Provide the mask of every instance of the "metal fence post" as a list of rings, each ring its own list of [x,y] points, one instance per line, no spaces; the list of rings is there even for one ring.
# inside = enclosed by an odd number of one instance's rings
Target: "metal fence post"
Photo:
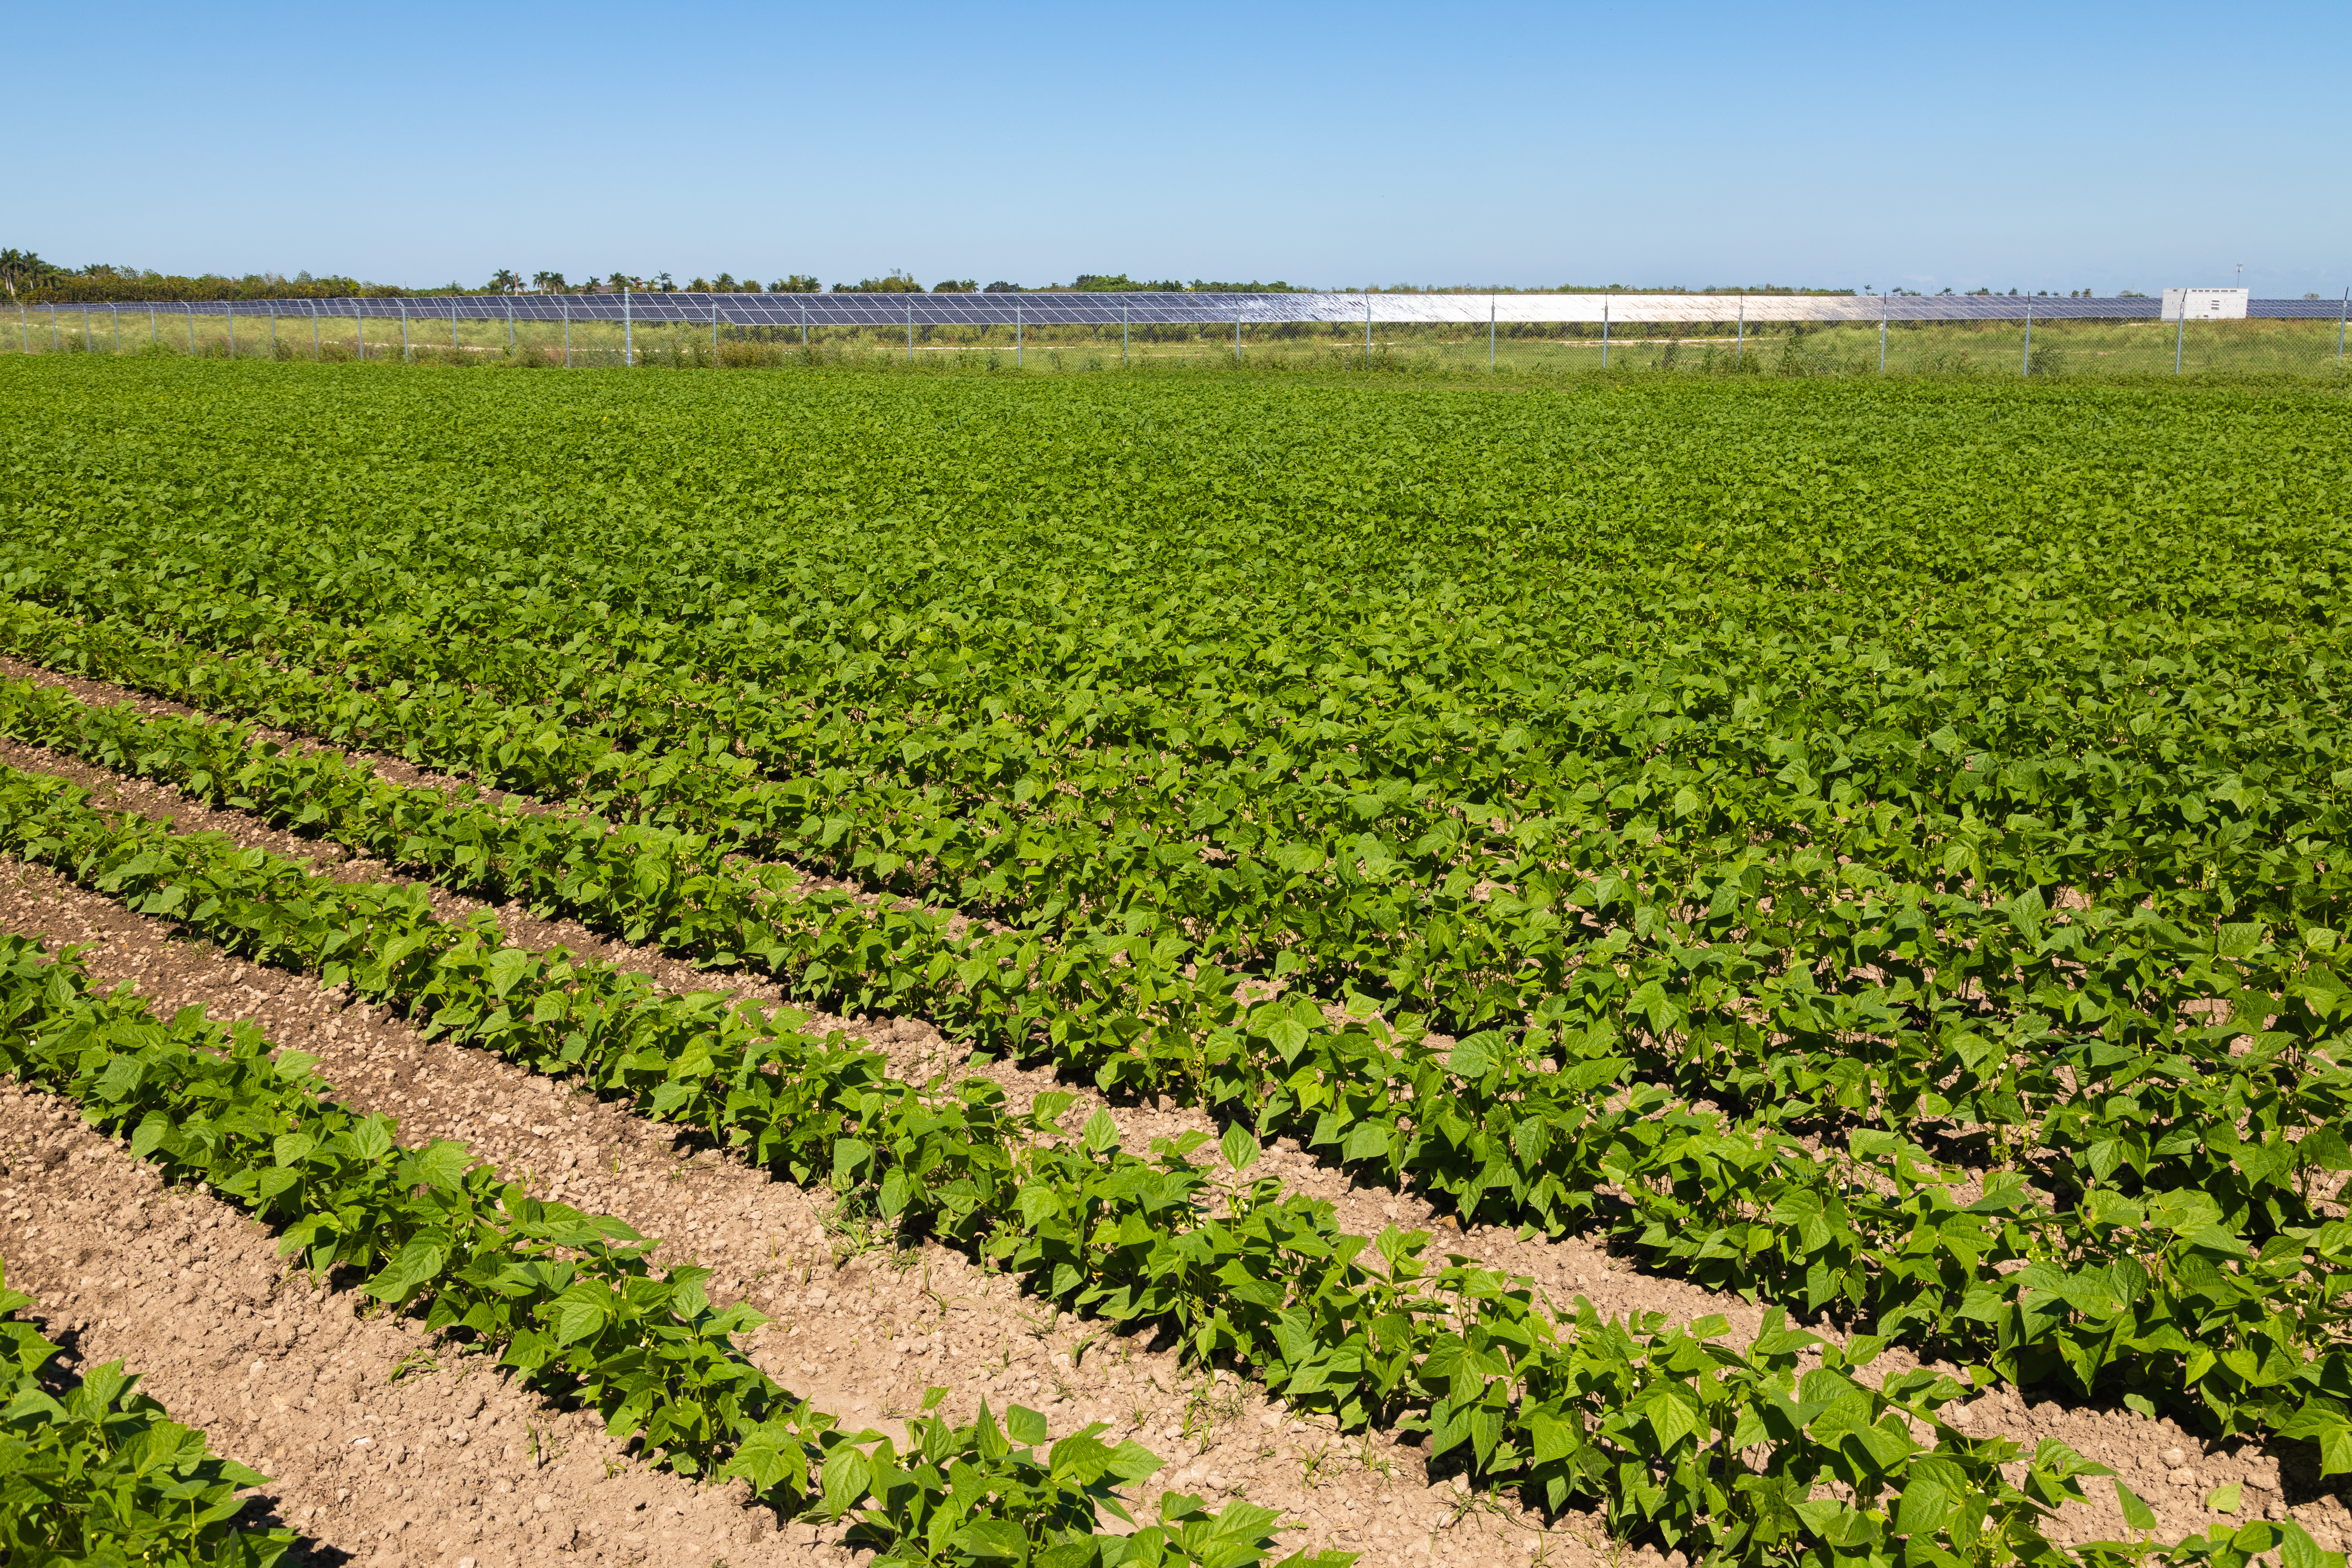
[[[715,296],[711,304],[711,334],[713,363],[716,367],[719,339],[719,307]]]
[[[2023,346],[2021,353],[2021,376],[2030,376],[2030,362],[2032,324],[2031,303],[2032,296],[2027,296],[2025,303]]]
[[[1490,374],[1496,370],[1496,303],[1490,296],[1490,344],[1489,363]]]
[[[53,302],[48,308],[51,316],[52,336],[52,353],[61,352],[58,324],[57,307]]]
[[[236,355],[234,333],[234,300],[230,300],[225,310],[227,331],[227,355],[233,360]]]
[[[364,341],[363,316],[361,298],[354,296],[353,300],[355,331],[356,357],[359,363],[364,363]]]
[[[450,306],[452,334],[452,345],[453,354],[458,351],[458,319],[457,300],[453,295]]]
[[[158,319],[155,306],[151,302],[150,308],[151,322],[151,346],[157,345],[160,342]]]
[[[907,331],[907,357],[909,363],[913,363],[913,331],[911,296],[907,304],[906,328]]]
[[[2339,309],[2339,336],[2336,360],[2340,369],[2343,363],[2345,353],[2346,325],[2347,314],[2352,314],[2352,288],[2347,288]]]
[[[630,287],[625,283],[623,287],[625,331],[625,368],[634,366],[632,300]]]
[[[193,302],[184,303],[184,309],[187,314],[189,346],[189,352],[192,357],[196,353],[196,341],[194,324],[194,316]]]
[[[1240,312],[1237,309],[1234,320],[1234,358],[1237,368],[1241,360],[1241,336],[1242,321]]]
[[[29,356],[29,338],[28,319],[26,306],[20,302],[20,353]]]
[[[1021,366],[1023,354],[1024,314],[1022,302],[1016,299],[1016,367]]]
[[[308,310],[313,322],[313,358],[316,363],[320,357],[320,328],[319,316],[316,300],[308,302]]]
[[[510,355],[516,347],[515,328],[515,318],[510,296],[506,302],[509,333],[509,348]]]
[[[2175,375],[2181,374],[2183,348],[2185,344],[2185,328],[2187,298],[2184,290],[2179,314],[2177,319]]]
[[[1129,365],[1129,306],[1123,300],[1122,307],[1122,367]],[[2339,360],[2341,356],[2341,346],[2339,342]]]
[[[278,315],[274,300],[268,303],[270,331],[271,355],[273,362],[277,356],[278,343]]]
[[[1364,295],[1365,311],[1365,363],[1368,371],[1370,365],[1372,342],[1371,304],[1368,289]]]
[[[413,363],[413,353],[410,337],[408,315],[405,305],[405,295],[399,300],[404,363]]]
[[[1604,371],[1608,368],[1610,342],[1610,300],[1604,294],[1601,365]]]
[[[1739,297],[1735,344],[1735,369],[1739,365],[1744,350],[1744,293]]]
[[[572,363],[571,324],[569,310],[569,298],[568,293],[563,299],[562,307],[564,366],[571,369]]]
[[[801,320],[801,342],[804,351],[809,345],[809,331],[806,301],[804,296],[799,302]]]
[[[1879,374],[1883,375],[1885,372],[1887,342],[1887,328],[1886,309],[1884,297],[1882,297],[1882,315],[1880,338]]]
[[[110,307],[111,318],[111,332],[113,342],[113,353],[119,356],[121,353],[120,333],[120,314],[119,304],[114,304]]]

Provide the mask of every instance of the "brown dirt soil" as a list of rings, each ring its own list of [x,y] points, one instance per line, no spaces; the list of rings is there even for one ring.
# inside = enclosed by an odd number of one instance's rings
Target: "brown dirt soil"
[[[2289,1474],[2282,1479],[2280,1459],[2245,1444],[2209,1447],[2171,1423],[2051,1400],[2029,1402],[2004,1389],[1973,1401],[1959,1423],[1980,1435],[2006,1434],[2026,1444],[2054,1437],[2113,1468],[2158,1511],[2162,1533],[2170,1539],[2214,1521],[2201,1501],[2210,1489],[2236,1479],[2246,1487],[2246,1515],[2284,1517],[2290,1510],[2322,1542],[2352,1538],[2352,1516],[2289,1456]],[[1270,1146],[1252,1174],[1274,1174],[1289,1189],[1332,1201],[1344,1229],[1375,1235],[1385,1224],[1439,1231],[1444,1249],[1531,1280],[1561,1307],[1581,1293],[1607,1316],[1657,1310],[1678,1321],[1717,1311],[1728,1319],[1735,1342],[1756,1332],[1761,1313],[1744,1301],[1675,1279],[1642,1273],[1583,1238],[1519,1240],[1507,1231],[1484,1227],[1463,1236],[1454,1221],[1412,1193],[1361,1187],[1285,1140]],[[998,1081],[1018,1107],[1046,1088],[1073,1089],[1080,1100],[1063,1123],[1074,1129],[1098,1106],[1109,1109],[1129,1147],[1141,1148],[1153,1137],[1218,1129],[1187,1109],[1108,1103],[1080,1084],[1057,1084],[1050,1071],[1023,1069],[998,1062],[962,1066],[961,1050],[922,1019],[844,1019],[815,1014],[809,1026],[816,1032],[835,1028],[889,1057],[893,1071],[910,1078],[959,1068]],[[577,1142],[560,1154],[516,1128],[537,1126],[526,1114],[493,1121],[495,1113],[465,1117],[455,1131],[417,1121],[434,1098],[400,1086],[402,1069],[393,1069],[386,1109],[404,1117],[406,1137],[462,1136],[506,1169],[550,1170],[549,1159],[572,1159],[547,1191],[583,1206],[609,1208],[649,1233],[697,1238],[699,1262],[714,1263],[740,1248],[747,1231],[732,1225],[718,1237],[733,1247],[722,1251],[695,1226],[646,1217],[621,1198],[646,1186],[579,1177]],[[391,881],[407,880],[378,864],[351,861],[338,847],[284,834],[243,813],[206,809],[173,791],[38,749],[0,741],[0,761],[72,778],[92,789],[94,800],[198,829],[223,831],[239,842],[333,865],[338,875]],[[405,1039],[411,1062],[440,1053],[472,1064],[445,1068],[434,1081],[458,1083],[486,1070],[510,1076],[522,1100],[574,1105],[573,1116],[608,1119],[604,1131],[616,1145],[626,1135],[664,1150],[670,1180],[703,1188],[719,1170],[719,1158],[709,1151],[691,1156],[662,1129],[477,1054],[420,1044],[398,1021],[369,1018],[366,1025]],[[341,1012],[344,1028],[373,1009],[350,1007],[304,979],[239,963],[204,948],[215,963],[247,975],[228,992],[247,1003],[271,997],[267,1013],[247,1005],[213,1006],[216,1016],[254,1016],[275,1043],[312,1051],[322,1058],[322,1070],[356,1103],[353,1071],[341,1071],[318,1037],[323,1016]],[[653,950],[606,940],[572,921],[543,921],[509,904],[495,907],[510,940],[530,946],[562,945],[637,970],[675,989],[715,987],[765,1000],[780,1000],[775,987],[710,974]],[[826,1387],[762,1357],[770,1371],[852,1423],[874,1421],[887,1400],[859,1403],[854,1379],[845,1381],[832,1404]],[[129,701],[146,712],[191,710],[103,683],[71,679],[2,658],[0,669],[66,686],[87,701]],[[76,906],[83,921],[152,928],[154,923],[36,871],[52,898]],[[2071,1509],[2059,1535],[2067,1540],[2119,1539],[2126,1533],[2118,1506],[2105,1500],[2093,1509]],[[762,1309],[784,1316],[792,1294],[761,1288],[755,1268],[740,1264],[732,1282]],[[486,905],[428,887],[436,910],[454,920]],[[1286,1507],[1270,1476],[1233,1489],[1271,1507]],[[1595,1529],[1566,1520],[1551,1532],[1553,1558],[1580,1532],[1597,1542]],[[1897,1346],[1880,1358],[1876,1371],[1899,1370],[1917,1362]],[[926,1246],[923,1259],[971,1270],[961,1258]],[[1165,1477],[1173,1485],[1199,1489],[1210,1468],[1204,1462],[1192,1477]],[[813,1194],[799,1236],[825,1223]],[[1135,1430],[1141,1440],[1172,1458],[1149,1422]],[[1421,1479],[1425,1468],[1413,1450],[1402,1449],[1390,1463],[1409,1463]],[[434,781],[394,759],[382,759],[388,777],[397,766],[420,783]],[[352,1068],[365,1074],[385,1071],[372,1052]],[[313,1000],[283,1008],[277,1001],[308,994]],[[855,1243],[838,1236],[827,1245],[836,1253]],[[1042,1405],[1061,1430],[1061,1409]],[[1360,1551],[1363,1544],[1335,1536],[1336,1543]],[[12,917],[8,929],[37,929]],[[1062,1337],[1065,1346],[1084,1338],[1076,1332]],[[420,1083],[424,1068],[404,1069]],[[1814,1330],[1836,1338],[1825,1321]],[[1302,1458],[1289,1474],[1310,1468]],[[1239,1474],[1230,1460],[1221,1474]],[[2104,1499],[2105,1482],[2089,1489]],[[302,1024],[299,1037],[284,1026]]]
[[[929,1244],[904,1251],[834,1213],[830,1194],[803,1191],[676,1139],[672,1131],[481,1054],[421,1040],[404,1025],[302,978],[249,965],[32,867],[8,861],[0,875],[0,928],[98,944],[87,959],[94,979],[131,982],[160,1013],[201,1003],[216,1017],[249,1017],[279,1047],[310,1051],[346,1104],[399,1116],[404,1142],[457,1136],[543,1196],[619,1215],[646,1234],[670,1238],[661,1257],[713,1267],[716,1300],[747,1300],[778,1320],[746,1346],[764,1369],[849,1426],[895,1430],[894,1414],[917,1408],[927,1385],[949,1386],[948,1415],[968,1420],[984,1397],[997,1411],[1017,1402],[1044,1411],[1057,1433],[1101,1419],[1114,1441],[1132,1435],[1171,1463],[1140,1494],[1150,1507],[1163,1488],[1245,1497],[1295,1519],[1286,1548],[1329,1545],[1364,1552],[1367,1565],[1405,1561],[1473,1563],[1529,1554],[1541,1537],[1552,1562],[1583,1561],[1576,1518],[1548,1531],[1516,1508],[1472,1506],[1449,1476],[1430,1477],[1418,1451],[1381,1436],[1342,1437],[1319,1422],[1293,1418],[1229,1373],[1210,1377],[1161,1346],[1055,1315],[952,1251]],[[132,1163],[76,1123],[77,1146],[105,1174],[90,1202],[91,1237],[71,1248],[96,1295],[59,1294],[75,1278],[35,1266],[16,1279],[58,1318],[89,1317],[138,1284],[108,1247],[105,1215],[121,1210]],[[420,1519],[457,1510],[471,1471],[441,1450],[426,1447],[414,1497],[400,1500]],[[56,1196],[46,1169],[8,1194],[27,1207]],[[99,1352],[151,1368],[155,1345]],[[258,1229],[239,1219],[257,1260],[270,1255]],[[401,1325],[398,1354],[423,1342],[413,1325]],[[232,1445],[224,1450],[276,1476],[256,1453]],[[171,1405],[176,1397],[163,1377],[154,1391]],[[469,1363],[444,1350],[451,1375]],[[620,1450],[598,1447],[598,1466]]]
[[[622,1563],[810,1564],[845,1561],[837,1546],[813,1547],[808,1528],[777,1531],[772,1513],[744,1506],[740,1489],[706,1489],[631,1460],[593,1412],[559,1412],[477,1357],[436,1347],[415,1320],[355,1316],[352,1292],[325,1292],[279,1266],[272,1236],[232,1207],[194,1191],[166,1189],[152,1169],[88,1127],[67,1101],[0,1086],[0,1246],[11,1285],[37,1298],[29,1316],[82,1367],[120,1360],[177,1419],[205,1430],[213,1447],[273,1478],[247,1505],[249,1521],[289,1525],[305,1538],[296,1562],[321,1564]]]

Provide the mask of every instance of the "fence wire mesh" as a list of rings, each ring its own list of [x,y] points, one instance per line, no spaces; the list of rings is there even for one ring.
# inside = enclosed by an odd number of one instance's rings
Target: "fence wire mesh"
[[[2328,378],[2347,376],[2347,300],[2252,300],[2242,320],[2161,319],[2156,300],[2000,297],[1471,295],[755,295],[430,296],[395,299],[20,305],[8,348],[24,354],[131,354],[483,364],[754,368],[810,361],[889,360],[941,367],[1100,369],[1111,364],[1237,362],[1256,365],[1780,376],[1864,375],[2104,377],[2252,375]]]

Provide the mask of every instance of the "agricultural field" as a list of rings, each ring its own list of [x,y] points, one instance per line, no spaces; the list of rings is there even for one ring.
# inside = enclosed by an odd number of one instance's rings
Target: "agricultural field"
[[[2345,1568],[2352,1453],[2352,1088],[2345,702],[2352,408],[2339,389],[1996,381],[884,376],[819,365],[763,376],[550,375],[56,355],[0,361],[0,1228],[11,1394],[0,1485],[5,1560],[112,1548],[139,1562],[492,1563],[1466,1563]]]

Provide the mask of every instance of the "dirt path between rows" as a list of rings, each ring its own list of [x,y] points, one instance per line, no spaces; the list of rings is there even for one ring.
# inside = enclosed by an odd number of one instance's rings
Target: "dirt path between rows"
[[[749,1301],[777,1319],[747,1346],[765,1370],[849,1426],[896,1430],[894,1413],[914,1411],[929,1384],[950,1387],[945,1411],[958,1419],[1017,1402],[1045,1412],[1057,1435],[1094,1420],[1110,1423],[1109,1440],[1133,1436],[1171,1462],[1141,1492],[1152,1507],[1163,1488],[1246,1497],[1300,1521],[1285,1544],[1362,1551],[1367,1565],[1409,1562],[1481,1563],[1546,1542],[1548,1562],[1584,1563],[1590,1522],[1571,1518],[1549,1530],[1507,1505],[1458,1506],[1465,1495],[1450,1476],[1430,1477],[1418,1451],[1384,1436],[1340,1437],[1322,1421],[1292,1417],[1240,1380],[1183,1365],[1171,1349],[1055,1315],[951,1250],[929,1244],[900,1252],[877,1233],[835,1223],[829,1194],[807,1192],[675,1138],[672,1131],[478,1052],[423,1041],[403,1024],[301,978],[245,963],[34,867],[0,861],[0,928],[97,945],[87,957],[94,979],[132,981],[160,1013],[199,1003],[215,1016],[251,1018],[277,1046],[310,1052],[345,1104],[399,1116],[403,1142],[460,1137],[541,1196],[620,1215],[645,1234],[668,1238],[660,1257],[714,1268],[713,1299]],[[100,1225],[74,1248],[98,1295],[68,1296],[57,1310],[102,1316],[117,1292],[155,1289],[154,1276]],[[405,1502],[418,1518],[462,1510],[482,1489],[478,1476],[429,1447]],[[21,1283],[48,1301],[70,1281],[36,1263]],[[14,1186],[19,1203],[37,1203],[57,1185],[43,1171]],[[257,1456],[232,1442],[224,1451],[278,1476]],[[464,1373],[468,1358],[443,1353],[446,1379]],[[122,1203],[110,1186],[95,1213]],[[625,1562],[626,1545],[592,1550]],[[160,1346],[126,1358],[148,1366]],[[296,1479],[306,1507],[316,1484]]]
[[[1446,1249],[1489,1268],[1529,1279],[1564,1307],[1581,1293],[1610,1317],[1656,1310],[1676,1321],[1722,1312],[1738,1333],[1753,1335],[1762,1314],[1740,1300],[1669,1278],[1640,1273],[1584,1237],[1517,1240],[1510,1231],[1483,1226],[1463,1235],[1458,1220],[1409,1190],[1363,1186],[1286,1137],[1268,1145],[1252,1174],[1275,1176],[1289,1190],[1331,1202],[1343,1229],[1370,1236],[1391,1225],[1444,1235]],[[1111,1112],[1131,1149],[1148,1149],[1151,1139],[1200,1132],[1214,1140],[1223,1130],[1202,1113],[1182,1107],[1111,1101],[1085,1083],[1060,1080],[1051,1068],[1025,1068],[998,1060],[973,1062],[930,1023],[918,1018],[847,1018],[802,1008],[813,1034],[835,1032],[887,1057],[893,1075],[913,1082],[940,1072],[987,1079],[1002,1087],[1014,1110],[1025,1110],[1040,1092],[1058,1089],[1076,1097],[1059,1124],[1074,1131],[1098,1108]],[[306,861],[343,879],[409,885],[416,879],[380,862],[354,858],[341,846],[274,828],[248,812],[210,807],[164,785],[121,774],[58,752],[0,738],[0,763],[69,779],[90,792],[91,804],[173,824],[179,830],[220,832],[237,843]],[[670,991],[715,990],[747,1000],[780,1005],[786,1000],[780,987],[736,974],[714,975],[650,946],[611,940],[572,921],[541,919],[516,903],[493,904],[418,882],[439,917],[455,924],[485,909],[496,913],[509,942],[534,950],[561,946],[646,975]]]
[[[352,1098],[363,1087],[408,1124],[404,1137],[461,1136],[506,1171],[543,1173],[548,1193],[583,1206],[606,1208],[729,1270],[715,1283],[780,1316],[807,1311],[814,1292],[785,1288],[805,1268],[813,1284],[852,1239],[824,1236],[825,1219],[814,1196],[803,1196],[793,1225],[779,1226],[755,1203],[737,1213],[736,1182],[789,1192],[708,1152],[695,1154],[661,1128],[476,1053],[423,1045],[403,1026],[322,993],[308,979],[257,969],[215,953],[214,962],[247,975],[227,988],[243,1005],[215,1016],[253,1016],[275,1043],[320,1054],[324,1073]],[[2213,1487],[2235,1480],[2247,1487],[2248,1514],[2294,1515],[2323,1542],[2352,1537],[2352,1515],[2290,1456],[2284,1479],[2277,1458],[2243,1444],[2213,1450],[2167,1421],[1994,1391],[1970,1406],[1961,1424],[1985,1436],[2002,1432],[2027,1444],[2053,1437],[2113,1468],[2156,1509],[2169,1538],[2213,1521],[2201,1501]],[[1582,1238],[1522,1240],[1498,1228],[1445,1235],[1455,1224],[1412,1193],[1360,1187],[1285,1139],[1271,1146],[1253,1173],[1276,1175],[1286,1188],[1332,1202],[1344,1229],[1371,1236],[1389,1224],[1440,1231],[1444,1250],[1528,1279],[1561,1307],[1581,1293],[1609,1317],[1656,1310],[1677,1321],[1717,1311],[1729,1319],[1735,1341],[1754,1333],[1762,1314],[1745,1301],[1672,1279],[1641,1273]],[[75,779],[102,803],[332,867],[339,876],[410,881],[376,863],[352,861],[339,847],[283,833],[242,812],[211,810],[170,789],[1,740],[0,761]],[[710,975],[649,948],[608,941],[572,921],[544,921],[512,905],[495,907],[511,942],[530,947],[561,944],[645,973],[670,989],[717,988],[767,1001],[782,1000],[775,986]],[[1073,1129],[1098,1105],[1110,1110],[1130,1149],[1188,1131],[1217,1131],[1206,1119],[1183,1109],[1107,1103],[1082,1085],[1056,1083],[1053,1073],[995,1063],[968,1069],[1002,1084],[1017,1107],[1049,1087],[1076,1090],[1081,1100],[1064,1122]],[[909,1078],[958,1068],[962,1053],[921,1019],[844,1019],[815,1014],[812,1030],[835,1029],[889,1056],[894,1071]],[[770,1371],[852,1423],[876,1421],[888,1399],[863,1396],[856,1376],[829,1388],[798,1365],[838,1363],[793,1352]],[[64,680],[37,668],[0,659],[0,669],[68,686],[87,701],[127,700],[146,711],[190,711],[103,683]],[[1206,1455],[1174,1484],[1198,1489],[1214,1474],[1266,1506],[1283,1507],[1273,1473],[1243,1486],[1238,1459],[1213,1465]],[[2094,1510],[2073,1509],[2058,1534],[2064,1540],[2118,1539],[2125,1533],[2119,1508],[2105,1500]],[[77,907],[84,922],[154,926],[109,902],[49,879],[49,896]],[[388,1031],[389,1045],[335,1060],[313,1036],[337,1028]],[[603,1173],[622,1143],[671,1191],[657,1194],[648,1177]],[[436,911],[454,921],[487,905],[428,886]],[[929,1334],[895,1321],[865,1336],[859,1351]],[[962,1258],[926,1246],[921,1264],[972,1272]],[[1173,1458],[1152,1420],[1131,1426],[1145,1443]],[[1014,1333],[1036,1350],[1053,1336],[1027,1340],[1032,1328],[1011,1303]],[[1899,1346],[1876,1363],[1880,1372],[1916,1364]],[[759,1247],[758,1225],[765,1226],[776,1259],[740,1257]],[[551,1107],[567,1109],[561,1148],[552,1139]],[[1406,1449],[1388,1463],[1423,1470],[1417,1454]],[[1302,1456],[1287,1475],[1328,1471]],[[1066,1351],[1085,1337],[1074,1330],[1046,1351]],[[1556,1555],[1577,1527],[1552,1531]],[[840,1291],[814,1304],[838,1315]],[[1338,1544],[1362,1551],[1366,1541],[1333,1536]],[[436,1110],[429,1084],[448,1084]],[[460,1088],[491,1081],[503,1086],[496,1092]],[[1160,1394],[1172,1399],[1179,1388],[1160,1378]],[[2112,1497],[2104,1481],[2090,1489],[2102,1500]],[[699,1194],[695,1202],[677,1202],[678,1188]],[[1203,1407],[1186,1384],[1186,1405]],[[889,1291],[869,1280],[877,1301]]]
[[[152,1169],[87,1126],[70,1103],[8,1085],[0,1088],[0,1242],[11,1285],[36,1297],[28,1317],[71,1354],[75,1370],[120,1360],[180,1422],[205,1429],[214,1448],[273,1478],[247,1502],[247,1522],[289,1526],[304,1538],[293,1562],[308,1565],[541,1564],[566,1562],[815,1565],[846,1563],[838,1547],[812,1547],[810,1529],[776,1530],[769,1511],[744,1507],[741,1488],[707,1489],[632,1460],[593,1412],[560,1413],[478,1357],[438,1349],[415,1319],[355,1316],[353,1292],[325,1293],[279,1266],[272,1236],[229,1205],[190,1190],[165,1188]]]

